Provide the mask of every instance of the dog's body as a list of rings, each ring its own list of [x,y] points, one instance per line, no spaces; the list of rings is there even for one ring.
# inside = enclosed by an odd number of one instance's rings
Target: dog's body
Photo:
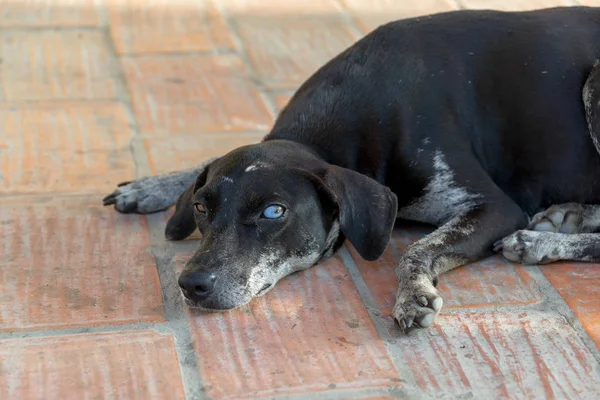
[[[113,192],[105,201],[123,212],[156,212],[169,206],[189,187],[179,199],[176,212],[167,228],[167,236],[175,240],[189,236],[197,225],[203,233],[203,243],[179,280],[189,304],[212,309],[233,308],[261,295],[287,274],[309,267],[338,248],[346,236],[364,258],[377,259],[385,249],[396,217],[434,224],[440,228],[410,247],[398,262],[399,289],[394,315],[403,328],[430,326],[443,303],[433,284],[439,274],[489,254],[495,244],[511,260],[535,263],[566,259],[600,261],[600,242],[593,233],[600,228],[600,207],[569,204],[553,207],[533,218],[528,231],[514,232],[527,226],[529,217],[551,205],[565,203],[600,204],[600,158],[598,145],[600,85],[600,68],[593,67],[600,54],[600,9],[577,7],[518,13],[463,11],[394,22],[377,29],[321,68],[298,90],[261,144],[243,147],[192,170],[134,181]]]

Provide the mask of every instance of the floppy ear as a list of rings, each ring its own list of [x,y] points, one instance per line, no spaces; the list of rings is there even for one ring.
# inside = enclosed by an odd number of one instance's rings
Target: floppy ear
[[[194,216],[192,197],[197,190],[205,184],[207,178],[208,164],[199,174],[194,184],[192,185],[182,193],[176,203],[175,212],[168,222],[165,231],[165,235],[168,240],[176,241],[185,239],[195,231],[196,227],[196,222]]]
[[[391,237],[397,213],[397,197],[389,188],[366,176],[352,170],[332,165],[326,169],[322,181],[332,200],[339,210],[339,221],[341,231],[365,260],[372,261],[378,259],[384,252]]]

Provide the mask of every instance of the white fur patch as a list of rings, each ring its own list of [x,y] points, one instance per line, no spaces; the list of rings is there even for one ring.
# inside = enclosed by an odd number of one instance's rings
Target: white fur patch
[[[247,283],[247,288],[253,297],[260,293],[261,296],[271,290],[279,280],[297,271],[308,269],[318,262],[321,258],[321,252],[316,249],[303,257],[291,257],[285,260],[279,259],[279,253],[272,251],[267,252],[263,254],[252,270]],[[338,239],[340,230],[339,222],[335,221],[332,226],[325,243],[324,249],[331,249],[322,258],[326,258],[332,255],[334,242]],[[271,285],[268,289],[261,292],[267,283]]]
[[[333,247],[335,243],[339,237],[340,232],[340,228],[339,221],[335,220],[337,221],[334,221],[331,229],[326,240],[325,248],[329,250],[324,254],[323,258],[327,258],[331,256],[332,255],[334,251]]]
[[[423,195],[407,206],[399,210],[398,217],[409,220],[437,225],[439,227],[461,212],[473,207],[479,195],[470,193],[464,188],[457,185],[454,179],[454,173],[445,161],[444,156],[438,149],[433,157],[434,175],[425,188]]]
[[[234,181],[233,179],[227,176],[223,176],[222,179],[224,181],[229,183],[233,183]]]
[[[252,164],[245,169],[245,172],[250,172],[258,169],[267,167],[267,164],[263,163],[254,163],[256,164]]]
[[[594,112],[597,108],[599,104],[592,104],[592,100],[594,96],[594,90],[591,86],[593,82],[589,82],[594,78],[589,77],[584,86],[582,93],[582,95],[586,113],[586,118],[588,123],[588,127],[591,138],[597,151],[600,153],[600,144],[597,137],[599,133],[593,131],[592,121],[594,116]],[[598,67],[599,61],[597,60],[594,64],[592,75]]]
[[[319,260],[320,252],[313,252],[303,257],[293,257],[283,260],[278,260],[279,255],[274,252],[267,252],[260,258],[258,262],[252,270],[249,278],[247,282],[247,291],[254,297],[260,294],[262,296],[275,287],[276,283],[283,278],[297,271],[303,270],[311,267]],[[266,284],[270,284],[269,289],[263,290]]]

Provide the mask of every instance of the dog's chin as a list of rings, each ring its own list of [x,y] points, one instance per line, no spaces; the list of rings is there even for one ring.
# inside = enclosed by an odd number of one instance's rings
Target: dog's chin
[[[194,301],[184,297],[184,301],[187,306],[194,309],[205,312],[213,312],[226,311],[224,310],[220,310],[207,308],[202,306],[199,302]]]
[[[187,306],[195,310],[210,313],[216,313],[228,311],[236,309],[241,307],[249,303],[253,299],[251,299],[246,302],[241,303],[237,305],[228,306],[216,305],[209,305],[201,304],[201,302],[197,302],[184,297],[184,301]]]

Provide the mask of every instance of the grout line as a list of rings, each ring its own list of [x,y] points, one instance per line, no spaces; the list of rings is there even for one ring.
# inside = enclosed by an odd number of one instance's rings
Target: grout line
[[[188,318],[187,307],[184,303],[177,282],[177,274],[174,264],[175,255],[164,238],[163,226],[164,218],[163,212],[147,215],[152,245],[152,253],[155,259],[160,280],[163,297],[163,301],[167,322],[174,334],[175,345],[187,399],[205,399],[204,389],[205,383],[200,373],[198,357],[193,345],[192,328]]]
[[[405,357],[400,350],[400,346],[397,342],[397,338],[394,338],[388,328],[389,322],[383,317],[358,268],[345,244],[338,252],[350,274],[356,288],[371,319],[377,331],[393,364],[400,376],[407,391],[412,392],[417,390],[416,382],[413,373],[407,365],[405,361]]]
[[[226,8],[221,1],[215,1],[214,6],[221,15],[226,26],[231,34],[238,55],[245,65],[251,81],[259,91],[265,87],[265,84],[261,81],[259,72],[254,67],[241,37],[239,33],[237,21],[231,16]]]
[[[114,190],[117,182],[115,182],[115,187],[104,190],[82,191],[74,191],[70,192],[64,191],[48,191],[32,193],[8,193],[0,194],[0,199],[5,198],[9,199],[12,198],[46,198],[50,197],[73,198],[71,197],[90,198],[100,196],[104,197]]]
[[[110,27],[110,16],[108,11],[106,7],[105,0],[93,0],[94,5],[95,4],[98,11],[99,17],[100,22],[99,20],[100,27],[107,29],[111,28]]]
[[[410,398],[403,389],[397,386],[392,386],[386,387],[382,387],[349,389],[337,389],[333,388],[329,390],[298,394],[277,395],[266,397],[251,398],[251,399],[272,400],[307,400],[311,399],[326,400],[337,400],[368,399],[370,398],[388,396],[397,399],[403,399]]]
[[[164,217],[163,213],[146,214],[152,246],[151,251],[154,258],[161,286],[165,316],[168,325],[172,331],[186,398],[195,400],[205,398],[203,380],[200,373],[197,355],[194,349],[190,325],[184,304],[178,287],[176,273],[173,265],[174,253],[170,251],[164,240],[164,233],[162,228]],[[127,103],[125,107],[129,117],[133,134],[130,142],[130,146],[138,177],[152,175],[148,155],[144,146],[137,145],[141,138],[139,124],[132,107],[131,98],[121,60],[107,30],[106,36],[110,44],[110,49],[117,60],[119,65],[118,74],[120,85],[124,88],[125,96]]]
[[[100,31],[104,30],[107,26],[97,25],[75,25],[69,26],[47,25],[23,26],[17,25],[12,26],[5,26],[1,27],[2,34],[28,33],[55,32],[78,31]]]
[[[27,99],[5,100],[7,99],[0,100],[0,107],[5,108],[10,108],[34,104],[39,104],[51,106],[55,106],[64,104],[79,103],[104,104],[107,103],[124,103],[123,99],[116,97],[112,97],[110,98],[65,98],[55,99],[51,98],[43,99],[40,98],[36,99]]]
[[[547,302],[543,304],[543,310],[556,313],[563,317],[576,333],[591,353],[598,363],[600,363],[600,351],[595,343],[588,334],[577,316],[558,291],[546,277],[539,266],[527,266],[525,269],[530,276],[531,276],[547,299]]]
[[[130,138],[130,150],[135,167],[137,178],[145,171],[139,171],[146,166],[141,166],[140,163],[144,163],[144,155],[137,151],[134,145],[134,139],[140,136],[140,127],[132,107],[131,96],[129,90],[125,73],[119,56],[116,48],[113,42],[108,28],[104,30],[104,35],[108,48],[115,60],[115,80],[117,84],[118,95],[123,99],[122,103],[129,123],[132,134]],[[147,164],[147,157],[145,157],[145,160]]]
[[[171,330],[168,322],[142,322],[126,324],[109,324],[115,321],[107,321],[110,323],[106,325],[87,326],[74,328],[65,328],[22,331],[0,332],[0,340],[41,338],[55,336],[82,334],[92,334],[112,332],[126,332],[142,330],[151,330],[161,334],[170,334]]]
[[[217,48],[206,50],[183,51],[171,52],[154,52],[134,53],[132,52],[118,53],[120,58],[132,58],[136,59],[145,58],[159,57],[163,58],[167,57],[171,57],[175,58],[180,57],[212,57],[222,55],[233,55],[237,54],[236,50],[232,49],[222,48]]]
[[[280,111],[278,108],[272,95],[265,91],[261,90],[260,89],[259,94],[263,101],[267,109],[270,114],[273,121],[275,121],[276,120],[278,116]]]

